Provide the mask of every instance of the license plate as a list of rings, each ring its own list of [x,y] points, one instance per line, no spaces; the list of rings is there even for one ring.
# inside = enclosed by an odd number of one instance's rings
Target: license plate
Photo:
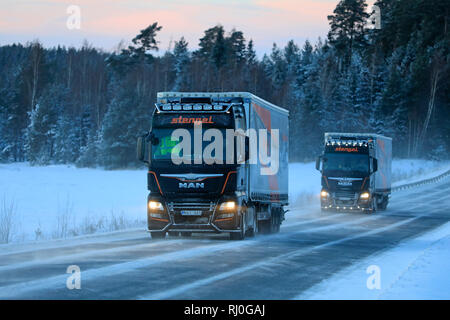
[[[186,216],[200,216],[202,215],[202,211],[200,210],[182,210],[181,213],[181,215]]]

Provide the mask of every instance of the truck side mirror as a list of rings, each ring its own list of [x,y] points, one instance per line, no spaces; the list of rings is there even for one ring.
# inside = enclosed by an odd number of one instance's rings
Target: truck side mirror
[[[372,158],[373,164],[373,166],[372,171],[375,172],[378,170],[378,160],[376,158]]]
[[[322,156],[320,156],[316,158],[316,170],[321,171],[320,164],[321,164]]]
[[[137,140],[137,150],[136,148],[137,155],[137,159],[145,163],[149,163],[149,161],[145,159],[146,147],[148,145],[146,141],[146,136],[147,138],[148,134],[147,132],[146,134],[139,136]]]

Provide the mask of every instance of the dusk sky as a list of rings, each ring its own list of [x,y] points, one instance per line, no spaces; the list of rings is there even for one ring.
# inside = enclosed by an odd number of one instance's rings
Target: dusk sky
[[[160,51],[163,52],[169,48],[171,40],[176,41],[183,35],[189,43],[190,49],[196,49],[205,29],[220,23],[228,32],[233,28],[243,31],[247,40],[253,38],[258,55],[270,52],[273,42],[283,47],[288,40],[292,39],[301,45],[307,39],[315,42],[319,36],[325,38],[328,30],[327,15],[331,14],[339,0],[280,0],[276,1],[260,0],[136,0],[0,0],[0,45],[30,41],[38,38],[46,47],[60,45],[80,47],[85,39],[95,47],[109,51],[115,49],[121,40],[126,44],[143,28],[156,21],[163,27],[158,36]],[[66,24],[70,14],[66,12],[71,5],[79,6],[81,19],[80,29],[69,29]]]

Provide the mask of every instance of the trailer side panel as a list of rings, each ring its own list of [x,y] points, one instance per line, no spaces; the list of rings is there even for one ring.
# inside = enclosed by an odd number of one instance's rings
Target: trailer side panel
[[[289,124],[287,112],[283,112],[265,104],[264,101],[253,99],[250,105],[249,112],[249,128],[257,130],[258,136],[258,164],[250,164],[249,174],[250,178],[249,190],[250,196],[253,201],[274,201],[279,202],[284,205],[288,203],[288,153],[289,147],[288,142]],[[266,151],[260,149],[259,141],[261,133],[258,131],[261,129],[267,129],[267,152],[272,159],[275,159],[270,153],[272,148],[274,153],[278,153],[278,163],[271,167],[277,169],[276,173],[272,175],[266,175],[262,174],[260,169],[270,167],[270,165],[261,164],[260,153]],[[272,146],[271,139],[276,136],[275,129],[278,133],[278,140]]]

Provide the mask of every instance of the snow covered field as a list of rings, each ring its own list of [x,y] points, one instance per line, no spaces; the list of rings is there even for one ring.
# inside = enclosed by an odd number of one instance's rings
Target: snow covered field
[[[0,230],[9,229],[8,242],[14,242],[69,237],[77,235],[111,231],[128,228],[145,226],[146,198],[146,170],[127,170],[107,171],[99,169],[80,169],[73,166],[56,165],[41,167],[33,167],[26,163],[16,163],[12,164],[0,164],[0,215],[2,215]],[[316,201],[320,188],[320,173],[316,171],[314,163],[291,163],[290,168],[290,179],[289,183],[291,207],[297,207]],[[395,160],[393,164],[393,178],[396,183],[434,176],[450,168],[450,163],[419,160]],[[5,217],[9,215],[10,221],[9,226]]]
[[[41,167],[32,167],[25,163],[0,164],[0,209],[6,204],[6,207],[15,206],[12,230],[12,241],[36,240],[54,238],[62,238],[84,234],[117,230],[129,227],[144,226],[146,207],[146,170],[131,170],[109,171],[98,169],[80,169],[73,166],[58,165]]]

